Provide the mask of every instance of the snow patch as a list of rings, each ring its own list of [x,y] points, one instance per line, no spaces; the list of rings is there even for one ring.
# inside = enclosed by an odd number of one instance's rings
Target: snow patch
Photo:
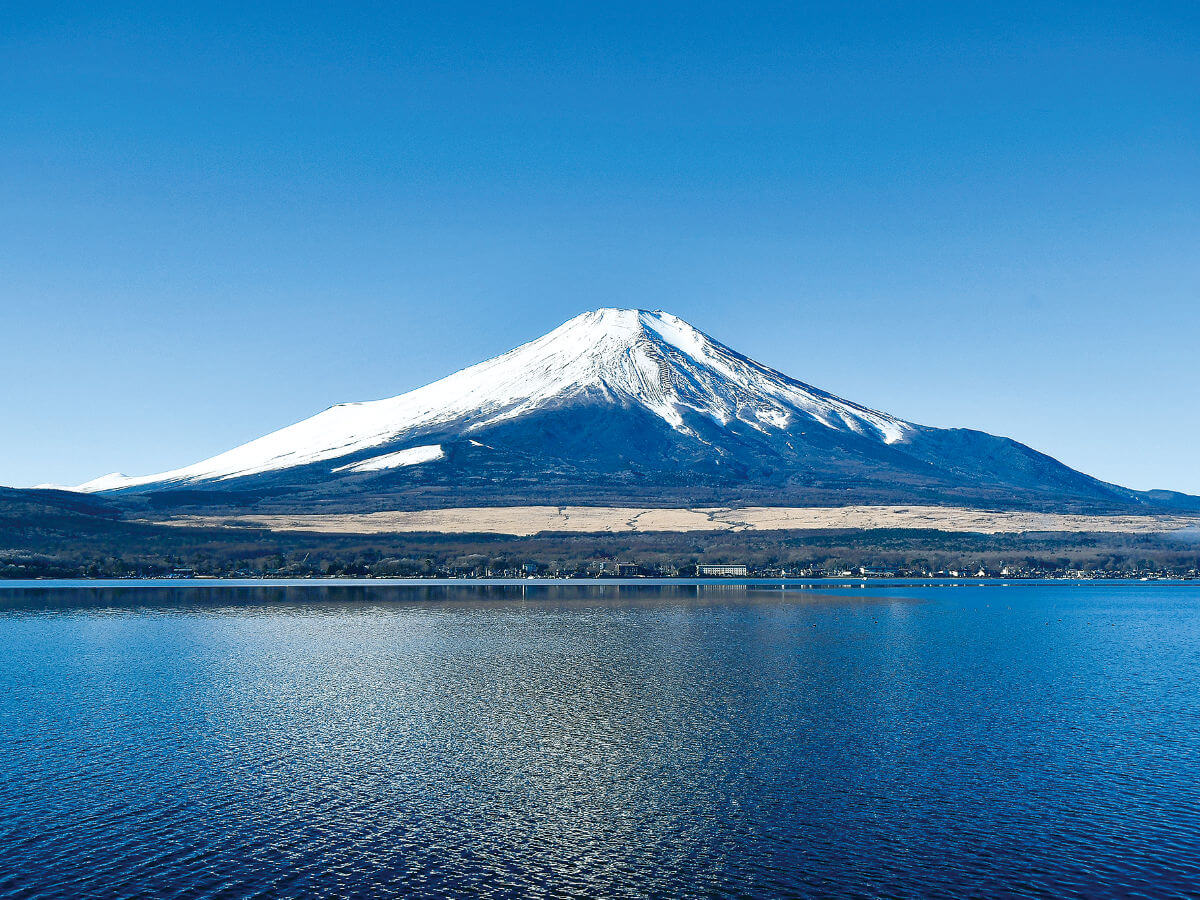
[[[117,489],[141,482],[137,479],[119,472],[113,472],[80,485],[72,489],[83,492],[96,492]]]
[[[419,446],[396,452],[373,457],[362,461],[334,468],[332,472],[369,472],[416,465],[444,458],[445,454],[442,446],[437,444]]]

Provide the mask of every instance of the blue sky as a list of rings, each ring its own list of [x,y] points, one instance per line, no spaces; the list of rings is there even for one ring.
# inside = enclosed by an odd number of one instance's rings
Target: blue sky
[[[185,465],[340,402],[395,395],[536,336],[582,310],[609,305],[667,309],[756,359],[853,400],[926,424],[975,427],[1015,437],[1091,474],[1132,486],[1200,491],[1200,13],[1195,3],[1065,4],[654,4],[337,4],[6,5],[0,16],[0,365],[5,440],[0,441],[0,484],[73,483],[116,469],[135,474]]]

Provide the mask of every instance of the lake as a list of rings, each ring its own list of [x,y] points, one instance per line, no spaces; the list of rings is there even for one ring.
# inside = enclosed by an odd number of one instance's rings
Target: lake
[[[820,586],[740,585],[477,585],[0,587],[0,897],[401,897],[1168,896],[1200,895],[1200,583]]]

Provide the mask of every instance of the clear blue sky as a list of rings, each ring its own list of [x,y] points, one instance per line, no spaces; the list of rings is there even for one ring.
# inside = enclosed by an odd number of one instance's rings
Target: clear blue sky
[[[536,336],[582,310],[606,305],[666,308],[756,359],[849,398],[926,424],[971,426],[1015,437],[1091,474],[1132,486],[1200,490],[1200,8],[1195,3],[977,4],[453,4],[89,4],[6,4],[0,15],[0,369],[3,406],[0,484],[75,483],[115,469],[139,474],[189,463],[340,402],[395,395]]]

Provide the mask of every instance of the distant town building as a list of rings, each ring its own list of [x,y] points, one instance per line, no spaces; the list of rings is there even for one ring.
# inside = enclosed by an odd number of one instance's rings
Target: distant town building
[[[701,564],[697,566],[697,574],[702,577],[730,577],[747,576],[748,572],[746,564]]]
[[[618,562],[616,565],[616,575],[619,577],[633,577],[640,574],[640,568],[638,564],[634,563],[624,563]]]

